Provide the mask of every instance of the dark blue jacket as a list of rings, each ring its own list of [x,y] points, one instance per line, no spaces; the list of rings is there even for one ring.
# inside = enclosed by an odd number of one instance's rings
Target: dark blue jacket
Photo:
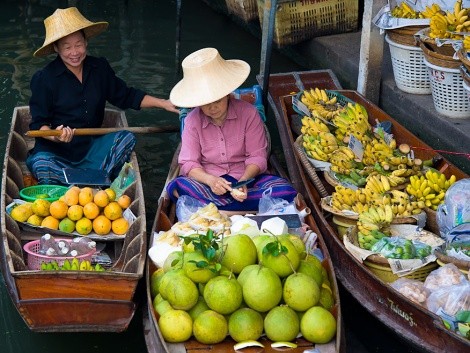
[[[92,128],[101,127],[103,121],[106,101],[124,110],[130,108],[138,110],[146,92],[127,86],[122,79],[118,78],[106,59],[87,56],[84,61],[82,84],[73,73],[68,70],[58,55],[53,61],[33,75],[30,86],[31,90],[30,109],[32,117],[30,129],[35,130],[44,125],[48,125],[53,129],[60,125],[69,126],[73,128]],[[94,138],[93,136],[75,136],[70,144],[57,143],[41,138],[37,138],[32,153],[43,151],[52,152],[71,161],[79,161],[85,156]]]

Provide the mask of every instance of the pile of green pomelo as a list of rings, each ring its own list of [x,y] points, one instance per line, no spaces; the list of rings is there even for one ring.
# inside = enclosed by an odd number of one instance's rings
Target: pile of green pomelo
[[[221,238],[196,235],[185,238],[183,250],[169,253],[162,268],[157,269],[151,276],[151,286],[154,309],[157,313],[159,328],[165,341],[173,343],[186,341],[192,336],[199,342],[205,344],[217,344],[229,336],[240,345],[247,343],[258,344],[258,340],[263,334],[274,343],[295,347],[295,339],[301,335],[307,340],[314,343],[326,343],[333,339],[336,333],[336,320],[330,311],[335,305],[327,273],[318,258],[307,253],[304,242],[296,235],[259,235],[252,238],[242,233]]]

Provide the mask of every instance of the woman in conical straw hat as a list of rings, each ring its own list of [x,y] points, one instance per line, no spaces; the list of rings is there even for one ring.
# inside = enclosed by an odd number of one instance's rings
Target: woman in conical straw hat
[[[34,56],[41,57],[53,54],[58,54],[51,62],[33,75],[30,86],[32,95],[29,104],[32,117],[30,129],[52,129],[61,130],[61,136],[37,138],[35,145],[27,160],[27,165],[40,184],[66,184],[62,168],[88,168],[105,170],[111,179],[115,177],[129,157],[134,147],[136,140],[133,134],[126,131],[100,136],[74,136],[74,128],[92,128],[101,127],[103,121],[106,103],[108,102],[122,109],[161,108],[175,113],[179,112],[170,101],[151,96],[141,90],[130,87],[121,79],[117,77],[106,59],[87,55],[88,40],[106,30],[108,26],[108,22],[91,22],[82,15],[76,7],[58,9],[44,20],[45,30],[45,39],[43,45],[34,52]]]
[[[170,100],[177,106],[193,109],[186,115],[182,137],[182,144],[178,159],[181,175],[168,184],[167,191],[174,201],[180,196],[187,195],[207,203],[212,202],[221,210],[257,210],[260,198],[266,190],[271,189],[271,196],[292,201],[297,193],[287,180],[267,173],[268,143],[264,124],[256,107],[250,103],[234,98],[230,93],[240,87],[247,78],[250,71],[249,65],[241,60],[224,60],[215,48],[204,48],[189,55],[182,61],[183,79],[177,83],[170,93]],[[255,180],[239,189],[232,189],[231,185],[236,182],[251,179]]]

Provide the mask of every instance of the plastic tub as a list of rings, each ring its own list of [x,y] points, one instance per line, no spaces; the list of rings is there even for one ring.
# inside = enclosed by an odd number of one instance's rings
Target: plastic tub
[[[389,45],[395,81],[398,88],[405,92],[415,94],[430,94],[432,93],[430,80],[427,66],[424,63],[424,55],[420,47],[416,46],[409,46],[395,42],[386,35],[385,38]]]
[[[470,118],[470,100],[466,90],[463,84],[463,79],[458,68],[457,69],[437,66],[428,62],[425,58],[424,62],[428,69],[432,90],[432,96],[436,111],[441,114],[451,118]]]

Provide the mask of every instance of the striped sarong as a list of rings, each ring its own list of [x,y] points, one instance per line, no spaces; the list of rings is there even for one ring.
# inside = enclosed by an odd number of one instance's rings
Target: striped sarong
[[[81,160],[77,162],[73,162],[49,152],[40,152],[32,154],[27,158],[26,163],[33,176],[37,179],[39,184],[63,185],[67,185],[62,168],[73,168],[82,169],[87,168],[104,170],[112,181],[117,176],[125,162],[129,161],[132,152],[136,143],[136,138],[134,134],[128,131],[120,131],[95,138],[90,149],[85,157]]]
[[[247,185],[248,191],[248,198],[242,202],[237,201],[231,196],[229,192],[223,195],[215,195],[208,186],[198,182],[191,178],[180,176],[170,182],[167,186],[167,192],[174,203],[177,199],[174,193],[180,196],[187,195],[199,200],[207,204],[211,202],[215,204],[220,210],[241,211],[257,211],[260,199],[265,191],[271,188],[271,197],[276,198],[281,198],[289,202],[293,200],[298,193],[286,179],[273,175],[267,174],[261,174],[255,178],[253,182]],[[229,175],[223,175],[222,177],[232,183],[238,182],[237,180]]]

